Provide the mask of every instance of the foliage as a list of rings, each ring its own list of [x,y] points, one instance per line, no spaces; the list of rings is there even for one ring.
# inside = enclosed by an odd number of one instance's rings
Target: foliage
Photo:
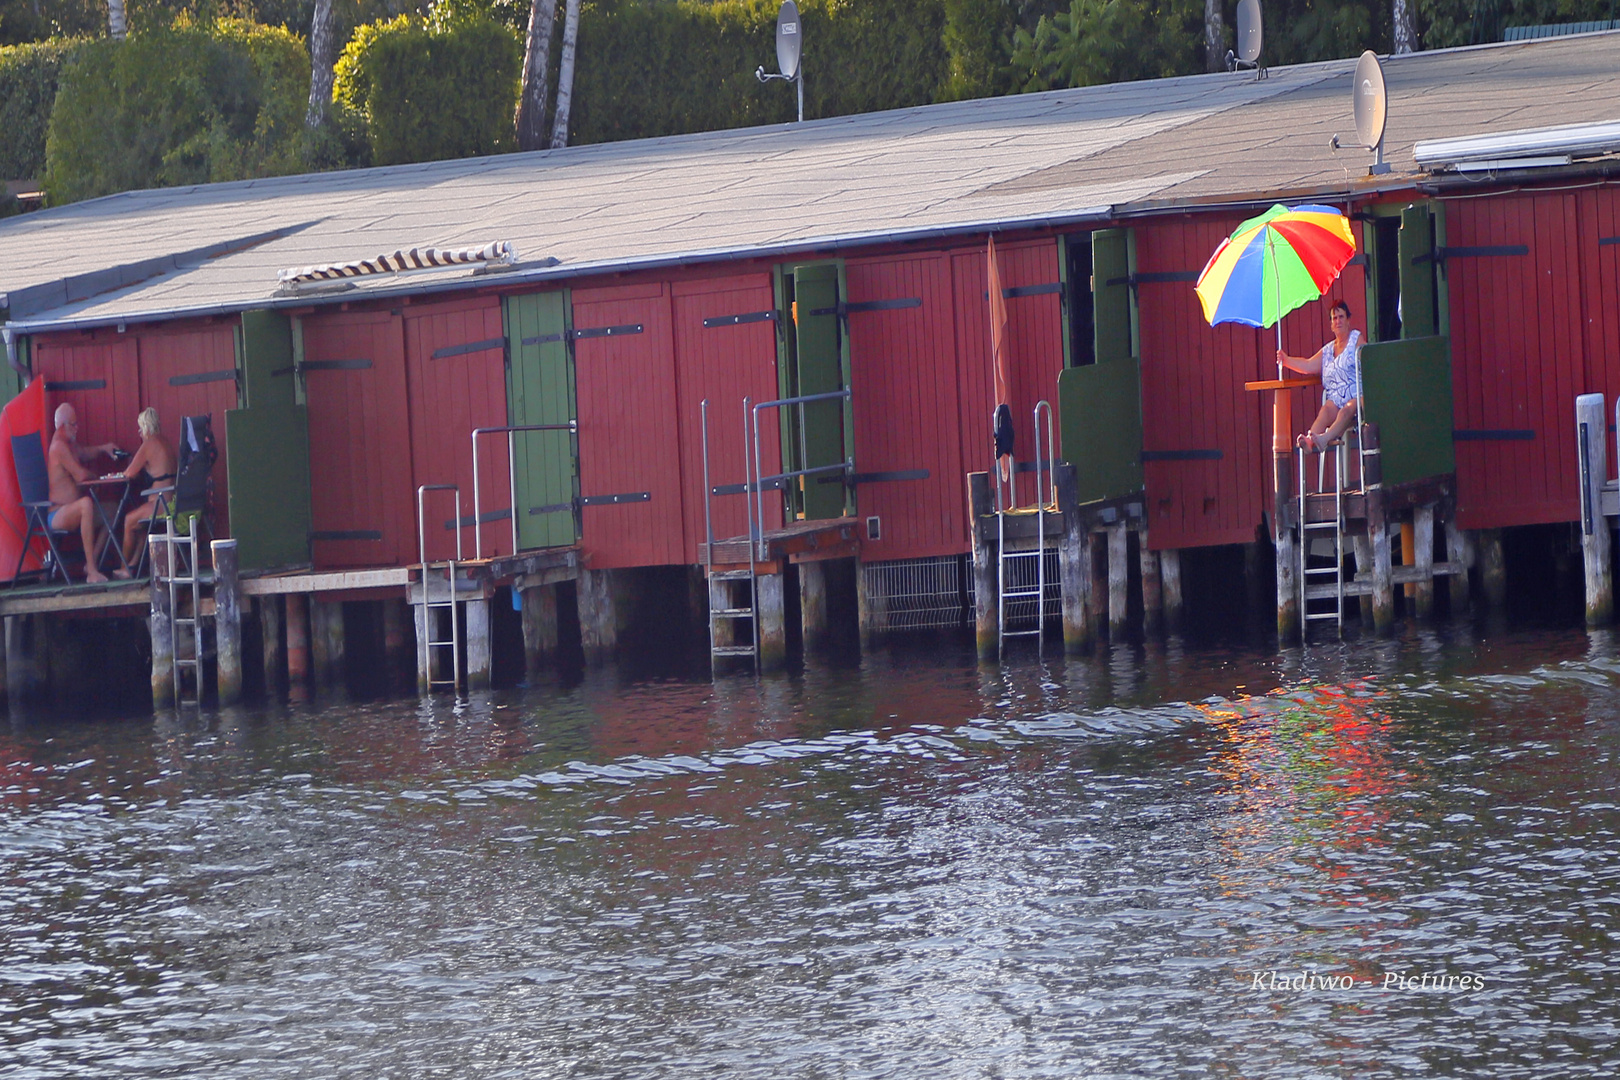
[[[1591,21],[1620,18],[1620,6],[1612,0],[1416,0],[1422,46],[1430,49],[1500,40],[1507,27]]]
[[[309,62],[301,41],[288,31],[228,19],[207,27],[180,21],[174,27],[133,34],[124,43],[105,39],[84,44],[63,69],[50,121],[44,181],[48,201],[54,205],[128,189],[236,179],[297,171],[302,165],[301,133],[308,92]]]
[[[520,41],[509,29],[476,12],[425,18],[408,15],[358,28],[337,62],[334,97],[339,113],[363,119],[372,161],[378,165],[484,155],[508,151],[514,148],[513,122],[522,60]]]
[[[1011,89],[1011,74],[1004,45],[1013,28],[1013,10],[999,0],[943,0],[945,20],[943,42],[948,58],[946,78],[937,96],[937,100],[964,100],[1002,94]]]
[[[1202,70],[1203,5],[1195,0],[1072,0],[1068,11],[1041,17],[1032,31],[1019,28],[1014,37],[1011,59],[1015,88],[1025,92],[1191,73]]]
[[[42,4],[39,0],[0,0],[0,45],[40,42],[55,37],[79,37],[106,33],[107,19],[105,0],[48,0]]]
[[[62,66],[84,42],[77,39],[52,39],[43,42],[0,48],[0,179],[32,179],[44,172],[47,125]]]

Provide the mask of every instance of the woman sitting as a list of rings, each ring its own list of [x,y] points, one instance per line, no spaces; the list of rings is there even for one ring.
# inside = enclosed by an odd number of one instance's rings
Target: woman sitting
[[[1318,353],[1306,358],[1293,357],[1278,349],[1277,362],[1303,374],[1321,374],[1324,396],[1323,405],[1309,431],[1298,436],[1296,444],[1302,448],[1320,451],[1339,439],[1356,419],[1361,341],[1360,331],[1350,330],[1350,307],[1341,299],[1330,308],[1330,328],[1334,338]]]
[[[142,442],[123,473],[125,478],[133,481],[143,473],[147,473],[147,482],[142,484],[143,488],[152,485],[168,486],[174,480],[177,460],[175,449],[171,441],[161,433],[158,412],[149,406],[139,414],[136,422]],[[141,532],[141,526],[154,515],[161,495],[153,494],[143,503],[127,512],[123,527],[123,553],[126,562],[133,564],[137,540]]]

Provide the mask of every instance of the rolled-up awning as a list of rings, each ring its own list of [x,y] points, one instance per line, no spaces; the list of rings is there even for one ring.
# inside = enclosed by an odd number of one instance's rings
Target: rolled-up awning
[[[501,240],[476,248],[450,249],[414,248],[363,260],[286,269],[278,272],[278,283],[283,286],[293,286],[299,283],[357,277],[376,274],[427,269],[476,263],[511,263],[516,261],[517,254],[512,244]]]

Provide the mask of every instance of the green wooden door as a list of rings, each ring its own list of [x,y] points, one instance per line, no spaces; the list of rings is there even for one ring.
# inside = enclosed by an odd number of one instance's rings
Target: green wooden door
[[[1443,293],[1439,265],[1435,257],[1437,235],[1442,227],[1437,204],[1418,202],[1407,207],[1402,211],[1399,235],[1399,270],[1402,337],[1412,339],[1432,337],[1446,333]]]
[[[840,265],[828,263],[793,268],[795,311],[794,315],[796,395],[801,396],[838,391],[847,385],[839,306],[842,298]],[[849,458],[848,402],[834,401],[812,403],[803,408],[803,430],[792,458],[799,468],[815,468],[843,463]],[[835,472],[804,479],[801,506],[804,517],[811,519],[839,518],[847,513],[846,488]]]
[[[238,544],[239,567],[244,570],[306,565],[310,563],[311,493],[307,406],[295,403],[295,338],[289,318],[277,312],[251,311],[243,314],[239,340],[247,408],[226,411],[228,501],[231,530]]]
[[[1136,306],[1130,282],[1134,267],[1133,237],[1128,229],[1108,229],[1092,233],[1092,293],[1095,362],[1065,369],[1059,377],[1059,417],[1064,458],[1075,466],[1081,503],[1127,496],[1143,490],[1141,386],[1141,363],[1135,354],[1138,340]]]
[[[571,306],[566,290],[504,298],[504,317],[507,340],[509,417],[512,425],[566,424],[576,418],[575,379],[569,338]],[[573,544],[579,537],[576,501],[578,494],[577,436],[567,431],[512,432],[519,548],[524,550]],[[479,452],[504,453],[504,444],[492,436]]]

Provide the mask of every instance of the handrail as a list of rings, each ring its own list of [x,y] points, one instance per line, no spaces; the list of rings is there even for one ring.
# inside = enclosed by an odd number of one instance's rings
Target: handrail
[[[837,400],[850,400],[852,396],[849,387],[840,390],[771,400],[753,404],[745,397],[745,440],[750,437],[749,422],[751,418],[752,476],[747,473],[748,449],[745,445],[745,483],[754,485],[751,504],[750,539],[751,561],[755,546],[761,542],[763,535],[763,486],[766,479],[762,474],[759,444],[759,412],[764,409],[797,406],[799,410],[799,428],[801,439],[800,458],[807,457],[803,408],[806,404]],[[847,461],[839,464],[792,471],[773,476],[769,479],[778,480],[827,472],[842,471],[847,473],[849,466]],[[755,519],[759,524],[756,532]]]
[[[425,514],[424,497],[427,491],[451,491],[455,492],[456,548],[456,559],[446,563],[448,602],[451,606],[451,620],[452,685],[459,691],[461,679],[459,631],[454,608],[457,590],[456,565],[462,561],[463,551],[461,541],[459,484],[425,484],[419,486],[417,492],[417,512],[421,590],[421,619],[419,623],[419,670],[425,674],[426,687],[430,694],[435,684],[432,675],[432,607],[430,603],[429,566],[425,552]]]
[[[425,484],[418,487],[417,496],[417,508],[419,551],[419,563],[425,568],[427,564],[425,553],[425,541],[424,494],[429,491],[454,491],[456,495],[455,515],[459,523],[460,513],[459,484]],[[455,562],[464,561],[459,527],[455,529],[457,554]]]
[[[481,534],[482,521],[479,470],[478,437],[482,435],[507,433],[509,488],[512,529],[512,555],[517,555],[519,545],[517,503],[515,485],[515,454],[513,440],[509,437],[513,433],[531,431],[566,431],[577,434],[577,421],[572,420],[564,424],[522,425],[474,428],[471,433],[472,452],[475,544],[475,559],[482,561]],[[456,530],[459,542],[461,524],[459,512],[459,494],[458,490],[458,509],[456,517]]]

